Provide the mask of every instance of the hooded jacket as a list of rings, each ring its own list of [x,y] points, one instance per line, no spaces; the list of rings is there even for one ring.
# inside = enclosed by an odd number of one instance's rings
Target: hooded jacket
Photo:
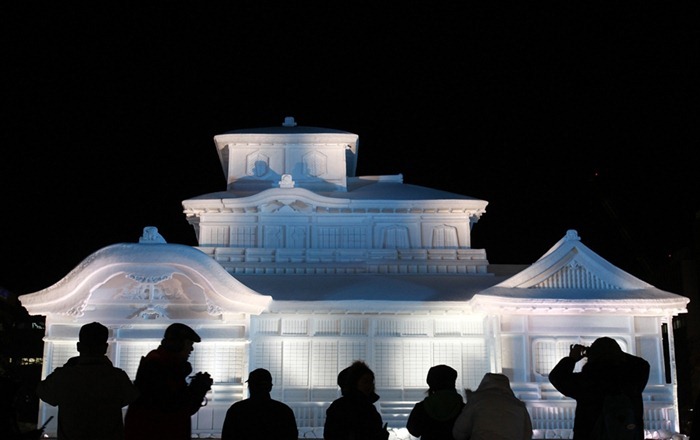
[[[515,396],[510,387],[509,379],[504,374],[486,373],[476,391],[468,394],[468,398],[465,406],[455,422],[452,433],[455,440],[531,440],[533,435],[531,419],[525,404]]]

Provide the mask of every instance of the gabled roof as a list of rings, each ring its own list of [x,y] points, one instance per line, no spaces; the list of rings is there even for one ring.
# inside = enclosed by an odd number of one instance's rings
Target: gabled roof
[[[478,293],[473,299],[475,309],[496,309],[500,311],[531,313],[583,313],[632,312],[637,315],[667,313],[675,314],[687,312],[688,298],[659,289],[614,266],[583,244],[575,230],[568,230],[565,236],[532,265],[515,275]]]
[[[165,317],[181,319],[186,318],[205,318],[230,313],[242,313],[259,314],[269,306],[273,298],[258,293],[239,282],[210,257],[195,248],[184,245],[143,241],[139,243],[118,243],[101,249],[89,256],[59,282],[47,288],[20,298],[23,305],[31,315],[63,315],[75,317],[86,315],[102,319],[121,319],[150,320]]]

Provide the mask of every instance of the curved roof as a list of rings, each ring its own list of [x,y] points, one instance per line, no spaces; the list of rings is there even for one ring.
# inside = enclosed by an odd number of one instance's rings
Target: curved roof
[[[119,243],[102,248],[85,259],[65,277],[54,285],[40,291],[22,296],[20,301],[30,314],[39,315],[53,314],[75,316],[89,315],[105,319],[133,319],[152,320],[162,317],[184,319],[224,315],[228,313],[244,313],[259,314],[267,308],[273,298],[258,293],[236,280],[213,259],[197,249],[190,246],[157,242]],[[108,316],[101,317],[100,312],[108,309]]]

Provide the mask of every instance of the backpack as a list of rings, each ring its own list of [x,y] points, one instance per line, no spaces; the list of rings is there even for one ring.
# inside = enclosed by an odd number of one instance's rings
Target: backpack
[[[634,410],[631,398],[620,392],[618,393],[606,395],[603,401],[601,413],[596,422],[591,435],[591,439],[600,440],[634,440],[643,437],[638,434],[643,430],[643,426],[637,426],[634,415]]]

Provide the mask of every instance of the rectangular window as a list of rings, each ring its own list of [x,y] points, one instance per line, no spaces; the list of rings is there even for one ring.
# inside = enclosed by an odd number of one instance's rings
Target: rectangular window
[[[406,359],[403,355],[403,343],[398,341],[394,342],[384,342],[376,341],[374,345],[374,361],[371,367],[375,373],[375,382],[377,387],[382,388],[402,388],[404,381],[404,363]]]
[[[431,345],[429,341],[412,341],[403,343],[403,363],[403,387],[411,387],[426,388],[426,376],[428,369],[432,366]]]
[[[288,388],[309,388],[309,342],[305,341],[284,341],[283,346],[283,356],[284,386]]]
[[[461,343],[462,365],[462,369],[460,370],[461,382],[464,388],[469,388],[475,391],[482,379],[484,374],[491,371],[490,363],[485,343],[482,339],[475,339]]]
[[[136,373],[140,362],[141,357],[146,355],[150,350],[155,349],[158,345],[159,341],[131,342],[118,342],[116,351],[117,355],[117,361],[115,365],[124,370],[133,381],[136,377]]]
[[[74,357],[79,355],[76,346],[75,342],[57,342],[52,345],[51,367],[54,369],[63,366],[69,358]]]
[[[242,344],[237,345],[232,343],[218,342],[214,343],[202,342],[196,344],[189,360],[193,367],[193,373],[201,372],[208,372],[212,377],[216,383],[230,383],[239,384],[243,382],[241,376],[244,368],[245,350]]]
[[[311,362],[312,387],[323,388],[332,388],[337,386],[337,377],[338,373],[344,366],[339,365],[338,360],[338,341],[314,341],[312,347],[312,364]]]

